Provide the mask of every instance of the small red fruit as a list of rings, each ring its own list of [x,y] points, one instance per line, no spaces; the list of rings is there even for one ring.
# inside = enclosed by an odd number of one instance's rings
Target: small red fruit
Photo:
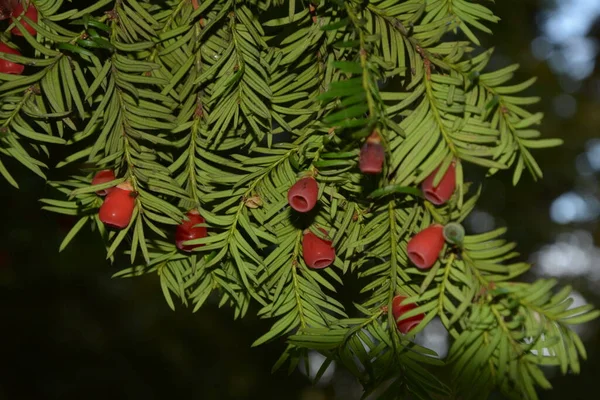
[[[100,170],[94,177],[90,185],[97,185],[106,183],[115,180],[115,173],[111,170]],[[115,188],[108,188],[108,189],[96,191],[96,194],[100,196],[105,196]]]
[[[407,298],[405,296],[397,295],[392,302],[392,314],[397,322],[397,327],[401,333],[406,334],[416,327],[420,322],[424,319],[425,315],[421,313],[403,320],[401,321],[397,321],[399,317],[408,312],[418,307],[413,303],[406,304],[402,305],[401,303]]]
[[[369,174],[377,174],[381,172],[385,158],[385,149],[381,144],[381,140],[377,132],[375,130],[369,137],[361,149],[359,159],[359,167],[362,173]]]
[[[317,202],[317,200],[319,189],[318,185],[315,179],[311,177],[307,177],[299,180],[288,190],[288,202],[294,210],[305,213],[313,209]]]
[[[12,74],[19,75],[24,71],[24,65],[12,62],[4,59],[0,59],[0,73]],[[19,51],[10,47],[4,43],[0,41],[0,53],[12,54],[17,55],[22,55]]]
[[[455,168],[455,163],[452,161],[437,187],[432,186],[434,179],[439,169],[439,167],[434,170],[422,183],[421,188],[426,199],[435,205],[439,205],[443,204],[450,199],[455,190],[456,179]]]
[[[123,229],[129,225],[135,206],[135,197],[133,189],[129,183],[125,183],[119,185],[111,190],[106,197],[104,202],[100,208],[99,213],[100,220],[107,226],[112,228]]]
[[[307,266],[312,269],[320,269],[325,268],[332,264],[335,258],[335,249],[331,246],[332,242],[328,240],[325,240],[318,237],[312,232],[309,231],[304,234],[302,242],[303,257]],[[325,234],[328,233],[323,229],[319,228],[319,230]]]
[[[14,8],[15,7],[18,0],[0,0],[0,20],[4,20],[10,17]]]
[[[31,20],[36,23],[38,22],[38,12],[33,4],[29,4],[29,6],[26,11],[24,15]],[[11,14],[13,18],[20,16],[24,10],[23,6],[20,1],[13,9],[12,14]],[[36,30],[23,19],[21,19],[20,22],[27,31],[32,35],[36,35]],[[20,30],[15,26],[11,31],[12,35],[23,36]]]
[[[412,262],[416,266],[421,269],[428,269],[432,267],[442,250],[444,245],[443,226],[439,224],[433,224],[412,237],[408,243],[407,248],[408,257]]]
[[[176,247],[185,252],[190,252],[199,247],[203,246],[203,244],[189,245],[184,245],[183,242],[190,240],[198,239],[207,237],[207,227],[194,226],[196,225],[205,223],[205,219],[201,216],[197,210],[190,210],[186,215],[188,219],[183,221],[176,229]]]

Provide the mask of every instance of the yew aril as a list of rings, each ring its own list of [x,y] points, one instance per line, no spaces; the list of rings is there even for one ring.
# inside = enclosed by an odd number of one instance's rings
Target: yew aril
[[[307,177],[299,180],[288,190],[288,204],[295,210],[304,213],[313,209],[317,202],[319,188],[315,179],[311,177]]]
[[[122,229],[128,226],[131,220],[135,206],[135,195],[130,184],[124,183],[126,184],[120,184],[108,193],[99,211],[99,218],[106,226],[111,228]]]
[[[423,313],[410,317],[400,321],[397,321],[399,317],[408,312],[418,307],[415,303],[401,304],[407,297],[398,295],[392,300],[392,314],[397,322],[396,321],[397,327],[401,333],[406,334],[416,327],[423,320],[425,316]]]
[[[444,246],[443,226],[439,224],[433,224],[418,233],[409,240],[407,247],[408,256],[411,261],[417,268],[424,269],[428,269],[432,267],[438,258]]]
[[[318,236],[308,230],[304,235],[302,241],[302,249],[304,261],[309,268],[314,269],[322,269],[331,265],[335,259],[335,250],[332,246],[332,242],[328,240],[319,238]],[[328,234],[325,230],[320,228],[319,230],[325,234]]]
[[[359,161],[359,168],[363,174],[377,174],[381,172],[385,158],[385,149],[381,143],[381,139],[375,130],[369,137],[360,150]]]
[[[441,205],[448,201],[454,192],[456,184],[455,162],[452,162],[437,186],[433,186],[434,179],[439,169],[439,167],[434,170],[422,183],[421,188],[425,198],[435,205]]]
[[[190,252],[199,247],[203,246],[203,244],[185,245],[184,242],[186,241],[203,238],[207,237],[207,228],[202,226],[196,226],[196,225],[205,223],[205,219],[201,216],[197,210],[190,210],[186,215],[187,218],[177,227],[175,238],[177,248],[186,252]]]
[[[12,74],[19,75],[23,73],[25,67],[21,64],[15,63],[11,61],[0,59],[0,73]],[[19,51],[10,47],[4,43],[0,41],[0,53],[3,53],[17,55],[22,55]]]
[[[17,4],[18,0],[0,0],[0,20],[4,20],[8,18],[12,15],[13,10]]]
[[[102,170],[97,173],[92,180],[91,185],[98,185],[106,183],[115,180],[115,173],[111,170]],[[96,194],[100,196],[104,196],[114,189],[112,188],[107,188],[107,189],[96,191]]]
[[[24,14],[28,18],[37,24],[38,21],[38,12],[34,5],[30,3],[27,9]],[[13,19],[18,17],[22,14],[24,10],[23,6],[20,1],[13,9],[12,14]],[[21,19],[20,22],[27,31],[32,35],[36,35],[36,30],[23,19]],[[11,31],[12,35],[23,36],[22,32],[15,26]]]

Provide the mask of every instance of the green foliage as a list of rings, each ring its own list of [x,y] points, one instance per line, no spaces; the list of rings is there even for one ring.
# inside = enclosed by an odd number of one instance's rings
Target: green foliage
[[[156,273],[169,307],[180,303],[197,311],[213,292],[241,318],[253,302],[260,307],[259,316],[273,320],[273,325],[254,345],[286,336],[288,345],[277,365],[294,368],[308,349],[318,349],[331,360],[336,360],[353,373],[370,393],[393,379],[381,398],[485,398],[496,387],[515,399],[537,399],[535,387],[550,388],[540,367],[557,364],[563,373],[578,372],[586,350],[570,327],[598,317],[590,307],[569,310],[569,287],[554,292],[555,282],[511,283],[529,268],[502,238],[503,229],[464,238],[463,242],[446,246],[435,266],[426,272],[408,262],[406,246],[412,235],[433,223],[460,223],[474,207],[480,191],[462,177],[464,162],[484,168],[489,175],[511,167],[515,185],[527,169],[536,180],[543,175],[530,150],[560,145],[558,139],[539,139],[541,114],[530,110],[539,98],[521,95],[535,80],[513,83],[516,65],[493,71],[486,70],[493,50],[478,51],[477,31],[491,33],[488,25],[499,20],[488,8],[467,0],[389,0],[375,1],[342,0],[314,2],[255,0],[101,0],[91,3],[56,0],[30,0],[39,12],[38,24],[24,17],[14,23],[25,37],[15,40],[24,56],[0,54],[3,59],[27,65],[24,76],[0,74],[0,171],[8,183],[19,186],[1,160],[11,157],[44,179],[47,165],[42,161],[55,146],[65,146],[69,154],[52,173],[69,168],[79,171],[65,180],[50,182],[57,196],[41,200],[46,210],[81,217],[61,244],[61,251],[86,226],[99,231],[112,261],[118,252],[128,253],[132,265],[114,275],[122,278]],[[122,231],[107,230],[96,215],[102,200],[93,192],[129,180],[138,194],[132,223]],[[178,252],[171,235],[187,210],[196,206],[206,221],[210,236],[188,242],[203,245],[190,254]],[[423,199],[417,186],[441,164],[436,184],[455,159],[457,192],[446,205],[437,208]],[[319,271],[306,267],[300,243],[304,229],[331,239],[337,255],[333,266]],[[319,205],[308,217],[293,212],[287,204],[287,190],[300,176],[315,175],[320,186]],[[387,154],[383,173],[374,178],[363,176],[356,165],[360,146],[373,130],[379,131]],[[410,340],[437,316],[454,339],[446,361]],[[392,298],[400,293],[419,305],[402,318],[424,313],[424,321],[406,336],[398,333],[391,311]],[[346,310],[334,295],[349,274],[357,275],[364,286],[353,307]],[[94,172],[108,168],[116,171],[117,181],[90,187]],[[442,383],[431,373],[444,364],[452,368],[454,381]],[[34,37],[22,27],[23,20],[38,30]],[[7,33],[1,41],[11,43]]]

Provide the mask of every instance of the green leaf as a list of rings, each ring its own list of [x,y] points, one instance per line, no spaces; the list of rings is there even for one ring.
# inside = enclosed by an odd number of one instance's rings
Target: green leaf
[[[59,252],[62,252],[66,247],[72,240],[86,223],[88,222],[89,217],[85,216],[81,218],[80,218],[76,224],[72,227],[61,243],[59,248]]]
[[[379,198],[398,193],[406,194],[416,196],[422,198],[423,196],[422,191],[414,187],[403,186],[399,185],[389,185],[382,188],[377,189],[367,196],[370,198]]]

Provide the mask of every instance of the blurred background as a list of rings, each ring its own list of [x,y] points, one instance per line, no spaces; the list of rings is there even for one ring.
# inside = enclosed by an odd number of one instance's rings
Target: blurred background
[[[270,369],[284,347],[280,342],[253,349],[249,345],[269,327],[271,322],[249,317],[242,321],[233,321],[230,309],[219,310],[213,301],[195,314],[181,307],[172,313],[164,300],[155,275],[125,281],[109,279],[117,269],[104,260],[104,250],[97,235],[83,232],[61,255],[56,250],[73,221],[40,210],[38,198],[55,196],[43,182],[13,163],[7,163],[21,185],[20,192],[0,180],[0,399],[142,398],[147,399],[181,398],[192,399],[247,399],[352,400],[360,398],[360,387],[343,371],[331,365],[318,386],[312,386],[305,371],[296,371],[290,376],[281,371],[271,376]],[[517,188],[511,185],[511,173],[502,173],[486,181],[481,203],[465,224],[470,232],[484,232],[499,226],[509,226],[508,239],[518,241],[520,253],[535,265],[527,279],[553,276],[574,287],[575,306],[587,303],[600,305],[600,236],[597,225],[600,214],[600,62],[600,0],[507,0],[488,4],[502,20],[483,44],[498,49],[490,67],[495,69],[514,63],[521,63],[520,78],[540,77],[530,93],[543,97],[539,107],[546,115],[542,128],[545,137],[560,137],[566,141],[563,147],[533,153],[546,175],[538,184],[525,174]],[[600,325],[595,322],[577,328],[589,351],[581,374],[563,377],[549,369],[554,390],[541,393],[541,399],[584,399],[596,392],[600,354]],[[435,320],[417,339],[443,356],[447,351],[448,337]],[[317,369],[324,360],[317,354],[312,354],[309,363]]]

